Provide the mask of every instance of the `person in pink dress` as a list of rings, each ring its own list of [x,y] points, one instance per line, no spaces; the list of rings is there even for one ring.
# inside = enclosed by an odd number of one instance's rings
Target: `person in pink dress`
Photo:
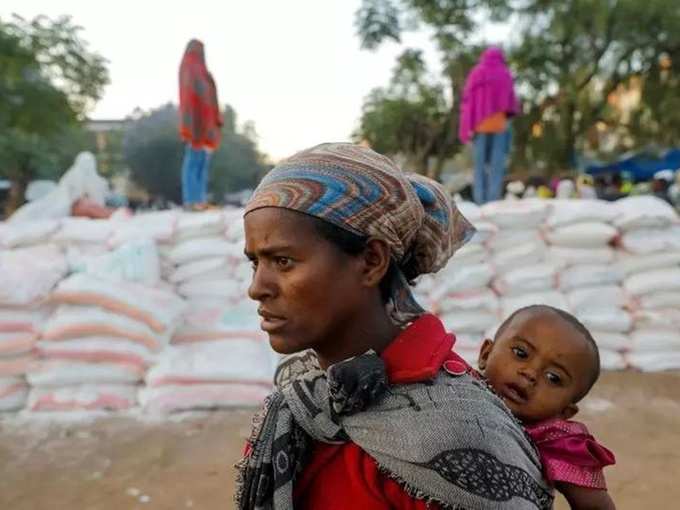
[[[500,327],[493,341],[487,338],[482,345],[478,362],[481,375],[503,401],[515,417],[519,419],[538,450],[546,480],[566,498],[572,509],[616,509],[607,491],[602,468],[615,463],[615,455],[595,440],[584,424],[570,420],[578,411],[578,402],[587,395],[599,377],[600,367],[598,348],[590,332],[572,315],[562,310],[545,305],[533,305],[519,310],[510,316]]]
[[[511,145],[511,119],[520,113],[520,105],[515,93],[513,77],[501,48],[490,46],[481,55],[479,61],[467,76],[460,103],[459,138],[464,145],[472,142],[474,158],[474,171],[473,194],[474,201],[479,205],[502,198],[504,176],[506,172],[507,160]]]

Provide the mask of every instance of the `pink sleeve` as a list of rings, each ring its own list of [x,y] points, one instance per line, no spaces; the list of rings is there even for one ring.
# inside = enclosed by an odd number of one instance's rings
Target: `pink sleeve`
[[[577,422],[562,420],[551,420],[527,428],[528,433],[538,448],[543,466],[545,476],[551,483],[564,482],[587,488],[600,489],[606,489],[605,477],[602,471],[604,467],[616,463],[613,453],[596,441],[584,425]]]

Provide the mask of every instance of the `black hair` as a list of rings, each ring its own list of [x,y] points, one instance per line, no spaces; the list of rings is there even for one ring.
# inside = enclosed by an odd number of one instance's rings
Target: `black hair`
[[[575,403],[579,401],[586,396],[599,378],[600,374],[600,362],[599,349],[592,335],[585,325],[578,320],[575,316],[570,313],[558,308],[543,304],[534,304],[519,309],[514,312],[501,324],[496,333],[494,340],[498,339],[506,328],[511,324],[515,317],[524,312],[529,312],[533,311],[537,312],[544,311],[553,312],[573,326],[584,338],[591,349],[593,356],[593,368],[590,379],[584,390],[575,398]]]
[[[329,222],[309,215],[309,219],[313,220],[316,231],[322,238],[336,246],[339,250],[348,255],[353,256],[357,256],[365,250],[370,237],[356,234]],[[396,275],[397,267],[396,262],[392,260],[387,272],[380,283],[380,290],[383,303],[387,303],[390,297],[391,284]]]

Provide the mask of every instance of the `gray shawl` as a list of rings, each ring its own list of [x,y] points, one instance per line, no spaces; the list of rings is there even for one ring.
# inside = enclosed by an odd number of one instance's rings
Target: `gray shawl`
[[[267,400],[263,412],[256,418],[250,443],[251,451],[237,466],[239,474],[236,502],[239,509],[293,510],[293,483],[306,464],[314,441],[333,443],[353,442],[373,458],[384,473],[395,480],[414,498],[437,502],[444,509],[472,510],[476,509],[531,510],[552,508],[552,491],[543,479],[538,455],[522,428],[501,401],[480,381],[469,374],[453,375],[442,370],[432,382],[389,386],[382,360],[374,353],[370,352],[331,366],[326,373],[319,369],[314,353],[308,352],[289,357],[277,371],[277,390]]]

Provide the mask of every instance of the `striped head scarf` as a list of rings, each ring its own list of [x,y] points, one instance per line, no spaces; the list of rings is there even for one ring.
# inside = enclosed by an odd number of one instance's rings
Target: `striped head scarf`
[[[474,229],[458,210],[439,184],[423,176],[402,172],[390,159],[362,146],[344,143],[328,143],[316,146],[298,153],[278,165],[265,176],[246,207],[245,214],[264,207],[281,207],[314,216],[362,237],[380,239],[389,245],[397,271],[391,286],[388,308],[394,321],[399,324],[409,323],[424,312],[413,297],[407,281],[420,275],[435,272],[444,267],[449,259],[474,233]]]

